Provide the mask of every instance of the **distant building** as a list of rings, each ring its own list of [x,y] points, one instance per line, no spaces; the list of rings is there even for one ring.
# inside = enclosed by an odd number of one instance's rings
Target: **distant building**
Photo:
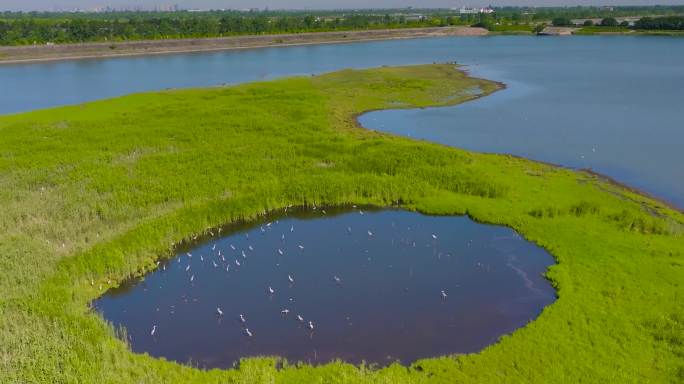
[[[406,21],[421,21],[425,19],[427,17],[421,14],[409,14],[404,16]]]
[[[459,14],[463,15],[472,14],[491,14],[495,12],[491,7],[481,8],[473,8],[463,7],[459,9]]]

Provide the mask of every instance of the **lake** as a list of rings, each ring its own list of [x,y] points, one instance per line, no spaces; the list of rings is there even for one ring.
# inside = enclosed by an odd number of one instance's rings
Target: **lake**
[[[681,127],[681,113],[684,103],[684,38],[625,36],[577,36],[566,38],[511,36],[489,37],[458,37],[260,49],[158,56],[118,58],[0,66],[0,113],[11,113],[110,97],[129,93],[180,87],[198,87],[325,72],[339,69],[452,61],[462,63],[474,75],[504,82],[508,88],[493,95],[455,107],[417,110],[376,112],[362,116],[361,121],[366,127],[482,152],[508,153],[578,168],[591,168],[684,208],[684,150],[684,131]]]
[[[260,222],[236,224],[223,228],[223,235],[179,246],[176,256],[159,264],[156,271],[107,292],[93,307],[117,328],[124,327],[132,350],[204,368],[234,367],[242,357],[272,355],[317,364],[339,359],[355,363],[365,362],[384,365],[397,361],[408,364],[420,358],[477,351],[536,318],[545,306],[555,301],[555,290],[542,275],[554,261],[545,250],[526,241],[509,228],[475,223],[466,217],[430,216],[395,209],[345,208],[294,209],[269,216]]]

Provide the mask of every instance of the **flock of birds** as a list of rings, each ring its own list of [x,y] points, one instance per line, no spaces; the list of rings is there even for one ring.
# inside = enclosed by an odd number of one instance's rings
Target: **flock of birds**
[[[240,250],[239,254],[237,249],[234,244],[229,244],[229,249],[239,256],[227,257],[214,243],[211,248],[212,257],[207,257],[214,268],[225,267],[226,272],[231,271],[231,264],[238,268],[242,265],[240,258],[244,261],[248,258],[248,253],[255,251],[254,245],[248,244],[246,250]],[[242,330],[245,336],[251,338],[255,334],[248,328],[246,315],[239,313],[237,318],[242,326]],[[315,325],[312,320],[305,321],[304,317],[300,314],[296,314],[295,318],[303,327],[313,332]],[[189,275],[188,279],[191,284],[195,282],[195,274],[192,273],[192,269],[189,262],[183,270]],[[278,224],[278,220],[274,222],[269,222],[264,225],[260,226],[259,231],[264,235],[274,224]],[[215,310],[215,315],[222,319],[225,315],[224,310],[218,305]],[[342,285],[342,280],[338,275],[333,275],[332,280],[336,285]],[[268,295],[273,296],[276,292],[272,286],[267,286],[266,291]],[[158,329],[157,325],[153,324],[150,331],[150,336],[154,337]],[[280,314],[285,317],[289,315],[291,311],[287,308],[280,309]],[[288,274],[287,279],[290,285],[295,284],[295,280],[292,274]],[[447,299],[448,295],[446,290],[440,290],[441,299]],[[285,253],[282,248],[277,248],[276,251],[279,256],[283,256]],[[188,261],[193,258],[193,253],[187,252],[186,254]],[[368,238],[372,238],[374,234],[371,230],[367,230]],[[436,241],[439,237],[435,234],[431,234],[432,241]],[[304,246],[298,243],[297,247],[300,251],[304,251]],[[352,227],[348,226],[346,230],[348,234],[352,234]],[[284,242],[286,237],[284,232],[280,237],[280,241]],[[289,229],[290,233],[295,231],[294,225],[291,225]],[[205,257],[201,254],[199,258],[201,262],[205,262]],[[166,264],[161,264],[162,271],[166,271]],[[364,211],[359,209],[358,213],[364,216]],[[249,240],[249,233],[245,233],[246,239]],[[178,257],[176,262],[181,263],[181,257]],[[327,214],[325,210],[321,210],[322,214]],[[415,248],[415,241],[413,245]]]

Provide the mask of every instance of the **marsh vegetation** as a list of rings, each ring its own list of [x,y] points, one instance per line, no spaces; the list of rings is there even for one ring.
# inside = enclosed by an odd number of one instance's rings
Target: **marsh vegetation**
[[[149,93],[73,106],[0,117],[0,286],[0,374],[3,382],[296,382],[412,382],[427,380],[485,382],[674,381],[682,377],[684,310],[682,306],[684,255],[683,216],[663,204],[590,175],[508,156],[479,154],[361,129],[354,117],[365,111],[399,106],[414,107],[454,104],[475,98],[462,90],[478,87],[486,94],[497,90],[497,83],[467,77],[449,64],[339,72],[228,87]],[[407,367],[395,364],[376,370],[340,362],[317,366],[287,364],[274,356],[242,360],[238,369],[203,371],[131,351],[113,328],[88,307],[90,302],[131,276],[139,276],[156,267],[159,258],[173,256],[174,244],[231,221],[256,219],[268,211],[291,205],[322,205],[327,204],[401,205],[405,209],[443,215],[466,214],[477,221],[505,225],[553,253],[557,263],[547,273],[560,298],[534,321],[479,353],[420,360]]]

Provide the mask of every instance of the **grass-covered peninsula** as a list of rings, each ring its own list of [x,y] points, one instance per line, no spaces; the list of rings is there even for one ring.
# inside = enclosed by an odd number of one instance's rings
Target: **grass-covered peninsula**
[[[136,383],[371,382],[392,383],[415,382],[539,382],[674,382],[684,380],[684,216],[660,203],[590,175],[504,155],[485,155],[365,130],[357,126],[355,116],[367,110],[456,104],[473,98],[473,86],[491,94],[499,84],[466,76],[449,64],[339,72],[228,87],[139,94],[74,106],[0,117],[0,383]],[[478,354],[427,359],[406,367],[397,364],[378,370],[339,362],[317,367],[279,363],[276,358],[245,359],[238,369],[204,371],[130,352],[111,327],[89,309],[89,303],[125,277],[154,268],[156,259],[171,255],[173,244],[222,224],[289,205],[353,204],[397,205],[433,214],[467,214],[478,221],[507,225],[549,250],[559,262],[548,273],[560,297],[536,320]]]

